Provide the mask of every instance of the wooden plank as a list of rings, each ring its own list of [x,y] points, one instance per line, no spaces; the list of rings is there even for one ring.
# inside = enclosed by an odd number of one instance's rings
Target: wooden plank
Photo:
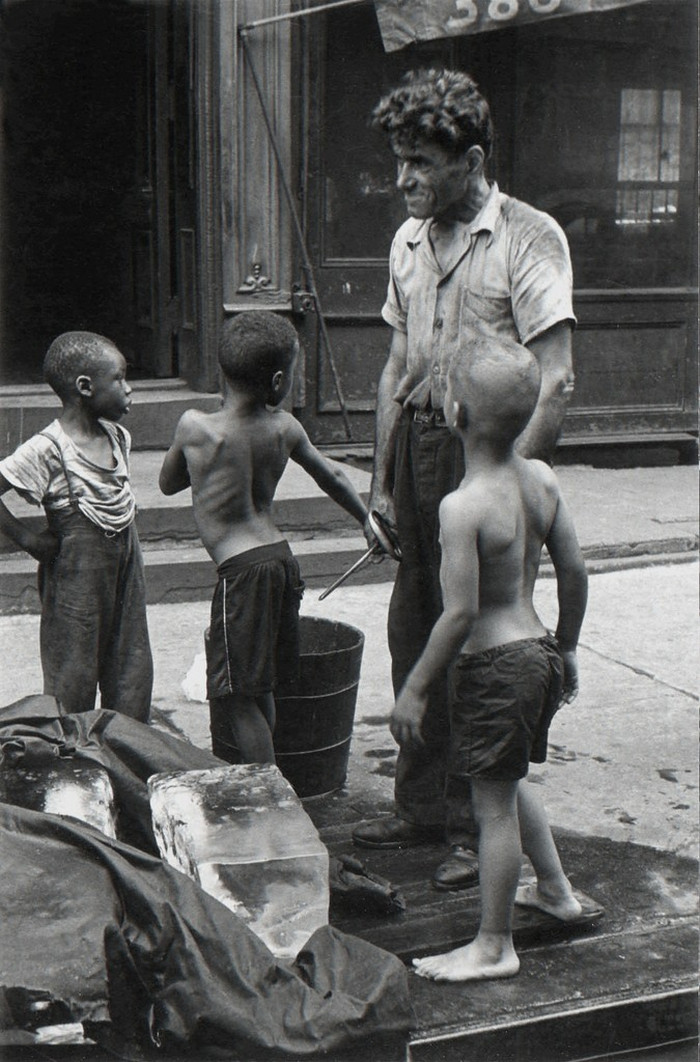
[[[584,896],[587,916],[580,925],[568,926],[542,912],[517,908],[515,924],[516,947],[524,948],[569,940],[596,930],[607,937],[626,932],[631,925],[644,932],[695,914],[696,906],[696,865],[694,861],[640,846],[625,845],[602,838],[587,838],[564,832],[555,833],[562,860],[578,893]],[[372,873],[388,880],[405,897],[405,913],[389,915],[366,908],[347,910],[336,903],[332,923],[346,932],[358,935],[405,958],[452,949],[473,938],[478,924],[479,901],[477,888],[450,893],[432,889],[431,876],[446,852],[445,845],[422,845],[401,850],[373,850],[354,847],[350,836],[353,824],[336,822],[320,832],[332,855],[352,854]],[[335,810],[339,816],[342,803],[339,799]]]
[[[438,985],[415,976],[409,982],[417,1022],[411,1040],[411,1056],[414,1062],[468,1062],[472,1059],[495,1061],[518,1058],[518,1062],[550,1062],[587,1057],[634,1047],[643,1047],[694,1036],[697,1028],[695,956],[698,930],[688,923],[641,933],[631,927],[625,934],[581,939],[565,946],[546,946],[522,953],[520,975],[510,980]]]

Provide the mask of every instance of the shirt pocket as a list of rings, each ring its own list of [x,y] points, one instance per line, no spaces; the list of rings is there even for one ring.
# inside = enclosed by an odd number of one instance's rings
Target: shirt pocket
[[[462,291],[460,309],[460,320],[463,328],[468,327],[470,323],[478,327],[479,323],[498,328],[505,323],[512,326],[513,319],[511,299],[509,291],[500,292],[494,289],[475,290],[470,288]]]

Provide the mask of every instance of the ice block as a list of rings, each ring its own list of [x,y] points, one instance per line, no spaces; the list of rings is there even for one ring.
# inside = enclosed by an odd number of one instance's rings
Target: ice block
[[[30,766],[3,764],[0,768],[0,801],[37,811],[73,818],[94,826],[109,837],[116,838],[116,810],[112,786],[107,772],[101,766],[81,760],[56,758],[49,762]]]
[[[329,890],[327,851],[294,790],[274,765],[246,764],[196,771],[163,773],[152,776],[148,782],[154,831],[162,859],[188,875],[242,919],[279,958],[294,958],[315,930],[328,922]]]

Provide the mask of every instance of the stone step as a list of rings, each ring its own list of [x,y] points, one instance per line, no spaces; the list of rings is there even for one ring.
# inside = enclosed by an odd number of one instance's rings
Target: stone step
[[[673,553],[698,549],[697,474],[695,468],[682,466],[658,468],[600,469],[584,466],[563,466],[556,471],[572,515],[583,550],[593,559],[619,555],[645,555],[650,552]],[[189,490],[167,498],[159,492],[158,477],[164,453],[163,449],[132,453],[131,478],[139,509],[138,522],[140,537],[145,541],[196,539]],[[279,483],[274,502],[274,517],[285,534],[329,537],[357,530],[354,521],[324,494],[301,468],[290,461]],[[339,463],[362,497],[367,497],[371,478],[369,461],[351,463],[353,456]],[[36,528],[45,526],[41,510],[25,503],[12,491],[2,498],[18,517],[29,519]],[[0,537],[0,551],[13,548]]]
[[[165,542],[156,544],[144,543],[144,553],[148,604],[169,603],[205,600],[210,599],[216,580],[216,568],[203,548],[189,543]],[[309,586],[328,586],[366,551],[365,539],[358,536],[299,538],[290,537],[290,545],[299,562],[303,578]],[[0,558],[0,615],[40,612],[35,562],[25,554],[14,553]],[[368,564],[352,576],[355,584],[388,581],[394,578],[396,564],[387,558],[380,564]]]
[[[166,604],[210,599],[216,580],[216,569],[205,550],[191,542],[162,541],[157,543],[144,543],[148,604]],[[291,549],[299,562],[304,582],[311,587],[328,587],[366,552],[365,538],[354,535],[338,535],[330,537],[299,538],[289,534]],[[0,555],[0,616],[40,612],[35,562],[23,552]],[[636,544],[640,551],[628,555],[626,546],[612,547],[606,555],[590,556],[601,551],[584,549],[589,574],[629,568],[637,568],[690,562],[696,558],[696,550],[684,542],[677,549],[672,541],[665,550],[662,543],[648,542],[645,549]],[[393,581],[398,565],[386,557],[381,563],[368,563],[350,576],[354,586]],[[551,563],[544,559],[539,572],[540,578],[553,578],[554,572]]]
[[[558,468],[558,476],[571,510],[590,572],[692,560],[697,554],[696,471],[689,467],[622,469],[595,469],[584,465]],[[146,557],[150,603],[208,599],[215,580],[215,568],[200,546],[192,516],[190,490],[167,498],[158,490],[158,477],[164,454],[163,449],[132,453],[132,481],[139,507],[137,522]],[[326,496],[299,466],[289,461],[278,487],[273,508],[275,523],[289,539],[309,585],[326,586],[355,562],[366,547],[354,520]],[[15,552],[12,544],[0,538],[0,615],[37,611],[36,563],[25,554]],[[10,491],[4,499],[13,512],[37,528],[45,526],[43,514]],[[366,500],[370,484],[369,461],[354,464],[345,459],[341,468]],[[396,566],[388,560],[380,565],[367,565],[352,577],[354,584],[391,580]],[[545,577],[553,573],[546,562],[540,570]]]
[[[326,535],[355,535],[359,527],[352,517],[325,495],[300,497],[280,497],[273,502],[272,515],[275,523],[285,535],[300,537],[321,534]],[[193,543],[199,540],[190,502],[190,491],[180,494],[178,504],[138,506],[137,526],[141,543],[179,542]],[[7,506],[34,530],[39,531],[47,526],[43,511],[37,507],[15,502],[10,498]],[[16,552],[16,546],[0,532],[0,556]],[[367,492],[361,491],[362,498],[367,501]]]
[[[132,453],[131,478],[138,505],[137,525],[144,550],[149,604],[201,600],[210,597],[216,578],[215,567],[200,544],[193,518],[190,490],[167,497],[158,489],[158,477],[164,454],[163,449]],[[290,460],[280,481],[273,506],[274,522],[288,538],[299,561],[304,579],[311,585],[320,586],[330,583],[361,556],[367,547],[356,522],[324,493],[304,470]],[[39,601],[36,586],[36,563],[28,555],[16,552],[13,544],[0,538],[0,614],[13,614],[39,611]],[[38,530],[45,526],[45,518],[40,510],[11,493],[5,499],[12,512]],[[394,563],[387,561],[379,565],[368,565],[353,577],[357,583],[393,579]],[[343,462],[343,470],[358,491],[366,500],[370,482],[370,472]]]
[[[132,406],[125,423],[132,436],[136,450],[161,449],[169,446],[179,417],[188,408],[211,410],[218,408],[222,399],[218,395],[191,390],[183,379],[132,381]],[[23,441],[42,429],[54,418],[60,414],[61,406],[59,399],[46,384],[6,386],[2,388],[3,399],[0,414],[0,437],[3,441],[3,453],[10,453]]]
[[[150,450],[132,453],[130,462],[132,487],[138,503],[137,525],[141,542],[178,541],[199,541],[192,510],[190,489],[171,496],[165,496],[159,491],[158,480],[165,450]],[[290,460],[279,483],[273,506],[273,519],[283,533],[300,537],[320,534],[329,537],[339,534],[356,533],[358,525],[348,513],[324,494],[309,475]],[[24,520],[36,531],[46,526],[43,511],[11,492],[3,499],[14,514]],[[368,471],[343,462],[342,469],[363,498],[367,499],[371,477]],[[14,545],[0,533],[0,554],[15,551]]]

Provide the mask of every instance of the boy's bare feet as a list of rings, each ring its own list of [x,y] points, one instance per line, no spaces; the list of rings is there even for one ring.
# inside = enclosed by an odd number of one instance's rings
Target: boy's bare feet
[[[545,895],[536,882],[519,886],[516,893],[515,903],[521,906],[537,908],[563,921],[574,921],[582,914],[582,905],[571,892],[554,897]]]
[[[414,971],[419,976],[437,981],[463,981],[506,978],[515,976],[519,972],[520,962],[511,943],[504,945],[498,955],[489,954],[476,940],[467,945],[442,954],[413,960]]]

